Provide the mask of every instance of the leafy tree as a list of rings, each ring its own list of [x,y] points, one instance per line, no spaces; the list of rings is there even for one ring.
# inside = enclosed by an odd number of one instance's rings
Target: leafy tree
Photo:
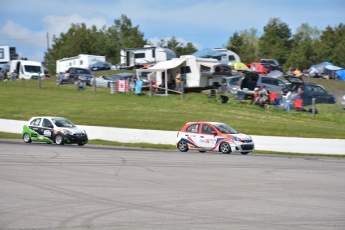
[[[320,31],[315,27],[310,27],[306,22],[299,27],[298,26],[297,31],[293,38],[291,42],[291,49],[289,53],[288,52],[288,57],[286,62],[283,66],[283,70],[286,71],[290,67],[295,68],[299,67],[301,69],[307,69],[314,63],[315,59],[316,52],[314,48],[314,43],[316,43],[320,35]]]
[[[264,58],[276,59],[281,63],[285,63],[286,59],[287,59],[288,53],[291,47],[291,40],[290,42],[291,35],[291,31],[287,24],[283,22],[278,18],[271,18],[268,23],[264,28],[264,34],[260,37],[259,44],[259,57]]]

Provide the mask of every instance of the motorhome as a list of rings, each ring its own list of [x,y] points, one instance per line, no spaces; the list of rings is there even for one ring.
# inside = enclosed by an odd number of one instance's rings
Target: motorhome
[[[77,67],[89,69],[89,66],[98,62],[105,62],[106,60],[105,56],[90,55],[84,54],[79,54],[78,56],[65,58],[61,59],[56,61],[56,73],[64,72],[70,68],[71,67]]]
[[[146,64],[158,63],[158,62],[170,60],[174,58],[176,58],[176,56],[175,52],[169,49],[157,47],[146,45],[145,47],[139,48],[122,49],[120,52],[121,60],[119,67],[119,69],[138,69],[142,68]]]
[[[221,86],[222,77],[227,76],[233,76],[230,66],[226,64],[219,63],[217,59],[207,58],[197,58],[191,55],[184,55],[179,58],[175,58],[167,61],[163,61],[148,69],[137,69],[137,76],[142,76],[146,72],[150,80],[154,80],[157,86],[161,84],[168,85],[168,81],[175,81],[175,76],[179,73],[181,74],[184,84],[184,88],[190,90],[199,91],[204,89],[217,88]]]
[[[44,71],[41,63],[40,62],[24,60],[14,60],[10,61],[10,71],[11,73],[15,71],[14,70],[18,73],[18,79],[38,79],[38,75],[39,77],[40,75],[41,79],[44,79]]]
[[[234,52],[230,50],[228,50],[224,48],[215,48],[213,49],[219,52],[224,53],[227,55],[220,57],[219,61],[222,63],[239,62],[241,62],[241,60],[239,56],[239,55]]]

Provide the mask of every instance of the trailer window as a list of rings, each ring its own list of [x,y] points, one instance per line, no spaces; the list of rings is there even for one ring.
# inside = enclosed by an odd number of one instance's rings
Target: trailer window
[[[236,60],[234,56],[233,55],[229,55],[228,57],[229,61],[233,61]]]
[[[180,68],[180,73],[182,74],[191,73],[190,67],[188,66],[184,66]]]
[[[42,71],[40,66],[36,66],[26,65],[24,66],[25,72],[35,73],[39,73],[37,72],[42,73],[44,72]]]
[[[200,72],[210,72],[211,71],[211,67],[206,66],[202,65],[200,65]]]
[[[145,58],[145,53],[135,53],[135,58]]]

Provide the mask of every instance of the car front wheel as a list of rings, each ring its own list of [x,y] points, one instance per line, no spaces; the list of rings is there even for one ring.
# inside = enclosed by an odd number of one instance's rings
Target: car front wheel
[[[179,141],[178,144],[178,149],[182,152],[187,152],[189,150],[188,147],[187,143],[184,141]]]
[[[241,152],[241,154],[245,155],[249,153],[250,152]]]
[[[85,144],[85,142],[81,142],[83,143],[78,143],[78,146],[84,146]]]
[[[64,145],[64,139],[61,135],[57,135],[55,138],[55,143],[59,145]]]
[[[220,145],[220,149],[223,154],[230,154],[231,150],[231,148],[229,144],[225,142]]]
[[[24,142],[27,143],[31,143],[32,141],[29,133],[25,133],[23,137]]]

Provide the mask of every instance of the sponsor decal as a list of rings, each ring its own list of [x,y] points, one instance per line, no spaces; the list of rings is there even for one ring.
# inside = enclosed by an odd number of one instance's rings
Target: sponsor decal
[[[215,145],[214,144],[216,143],[216,139],[210,138],[206,138],[204,139],[200,139],[201,144],[202,143]]]
[[[44,136],[40,135],[39,135],[38,139],[43,140],[44,138]]]
[[[51,131],[49,130],[44,130],[44,131],[43,135],[49,137],[51,136]]]

